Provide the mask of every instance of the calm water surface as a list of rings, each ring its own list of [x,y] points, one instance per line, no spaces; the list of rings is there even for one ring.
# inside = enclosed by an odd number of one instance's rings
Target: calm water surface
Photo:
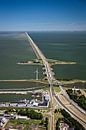
[[[74,65],[57,65],[53,66],[56,78],[61,79],[79,79],[86,80],[86,32],[33,32],[29,33],[35,42],[43,52],[47,58],[56,59],[64,61],[74,61],[78,63]]]
[[[41,66],[27,65],[19,65],[17,64],[18,62],[31,60],[36,58],[36,57],[27,39],[27,38],[24,33],[14,33],[10,34],[6,33],[8,34],[0,34],[0,80],[3,79],[35,79],[36,75],[35,72],[38,67],[39,73],[40,71],[39,76],[40,79],[42,76],[42,71]]]
[[[30,32],[29,34],[42,51],[47,58],[56,59],[64,61],[74,61],[78,63],[74,65],[57,65],[53,66],[56,78],[61,79],[80,79],[85,80],[86,78],[86,32]],[[27,38],[24,33],[6,33],[4,34],[0,33],[0,80],[3,79],[35,79],[35,72],[37,67],[39,70],[39,78],[41,78],[43,77],[42,73],[42,69],[41,66],[27,65],[18,65],[17,63],[21,61],[25,61],[33,59],[37,58],[36,57],[31,47],[28,42]]]
[[[70,65],[55,65],[53,66],[55,74],[55,77],[58,79],[77,79],[86,80],[86,32],[29,32],[30,35],[35,42],[43,52],[46,57],[51,59],[55,59],[65,61],[74,61],[78,64]],[[25,34],[23,33],[19,33],[15,32],[17,33],[0,33],[0,80],[17,79],[35,79],[36,75],[35,72],[38,67],[39,73],[39,77],[40,79],[43,78],[42,69],[42,67],[37,65],[36,66],[32,65],[18,65],[17,63],[21,61],[26,61],[31,60],[36,58],[36,57],[29,43]],[[0,89],[9,89],[21,88],[35,87],[39,85],[35,83],[21,82],[0,82]],[[16,101],[17,99],[21,100],[22,99],[30,99],[32,95],[28,94],[24,95],[18,94],[10,94],[12,95],[6,94],[0,94],[0,102],[3,101]],[[39,86],[42,86],[40,83]]]

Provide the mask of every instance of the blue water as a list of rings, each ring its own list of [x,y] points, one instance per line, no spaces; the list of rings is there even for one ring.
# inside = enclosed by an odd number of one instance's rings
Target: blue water
[[[39,73],[40,71],[39,76],[39,78],[42,78],[42,70],[41,66],[27,65],[19,65],[17,64],[18,62],[31,60],[36,58],[36,57],[29,43],[25,34],[23,33],[18,33],[14,32],[16,33],[1,33],[0,36],[0,80],[3,79],[35,79],[36,77],[36,76],[35,72],[38,67]]]
[[[53,66],[55,74],[55,77],[58,79],[79,79],[86,80],[86,32],[29,32],[29,33],[32,38],[42,51],[47,58],[60,60],[65,61],[74,61],[78,64],[72,65],[57,65]],[[17,63],[21,61],[25,61],[35,59],[36,57],[31,47],[28,42],[27,38],[24,33],[18,32],[12,32],[6,33],[8,32],[1,33],[0,31],[0,80],[3,79],[35,79],[36,75],[35,72],[38,67],[39,71],[39,78],[43,78],[42,72],[42,68],[41,66],[27,65],[18,65]]]
[[[74,61],[78,63],[74,65],[57,65],[53,66],[56,78],[59,79],[77,79],[86,80],[86,32],[31,32],[29,33],[35,42],[43,52],[47,58],[55,59],[65,61]]]

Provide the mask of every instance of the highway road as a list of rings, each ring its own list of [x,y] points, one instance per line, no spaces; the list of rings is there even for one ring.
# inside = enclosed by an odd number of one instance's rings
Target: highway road
[[[55,95],[55,99],[56,101],[60,106],[61,107],[64,109],[74,118],[81,124],[84,125],[82,126],[86,128],[86,115],[85,114],[80,112],[79,110],[72,105],[70,103],[63,95],[57,95],[59,96]]]
[[[25,32],[27,37],[28,37],[28,40],[33,49],[33,51],[34,49],[37,56],[38,57],[41,59],[42,59],[43,63],[45,67],[47,77],[49,85],[50,85],[50,91],[51,103],[51,107],[52,105],[52,99],[53,95],[52,91],[53,93],[52,88],[53,90],[52,81],[52,76],[53,78],[52,74],[51,69],[47,61],[47,60],[43,54],[38,47],[33,41],[30,36],[29,36],[27,32]],[[52,126],[53,122],[52,115],[50,118],[50,123],[51,127],[50,125],[50,130],[53,130],[53,124]],[[51,111],[51,113],[52,113],[52,112]]]
[[[69,102],[70,103],[72,104],[72,102],[66,92],[61,85],[59,81],[58,83],[57,81],[53,75],[52,69],[51,68],[45,56],[44,55],[38,47],[34,42],[30,36],[29,36],[27,32],[25,32],[26,35],[30,44],[32,47],[38,58],[42,59],[44,67],[45,67],[47,79],[48,79],[48,82],[50,86],[50,90],[51,102],[51,108],[53,108],[52,99],[55,98],[58,104],[64,109],[74,118],[80,123],[84,126],[85,130],[86,128],[86,121],[84,121],[83,117],[82,120],[79,116],[78,117],[76,112],[74,112],[66,106],[65,106],[64,102],[62,102],[58,95],[56,95],[54,91],[53,84],[54,83],[59,86],[59,87],[61,91],[64,96]],[[84,112],[80,109],[78,108],[80,107],[76,107],[76,104],[73,104],[73,108],[75,106],[78,111],[80,111],[81,116],[83,113]],[[51,117],[50,126],[51,124],[50,130],[53,130],[53,117]],[[51,112],[52,114],[52,111]]]

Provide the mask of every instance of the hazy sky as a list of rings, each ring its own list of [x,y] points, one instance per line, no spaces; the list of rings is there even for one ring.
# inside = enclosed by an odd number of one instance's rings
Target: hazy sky
[[[33,30],[37,31],[38,30],[40,31],[45,30],[43,31],[55,30],[59,31],[60,30],[86,30],[86,0],[0,0],[0,31],[17,31],[15,30],[23,31],[27,30],[29,31]]]

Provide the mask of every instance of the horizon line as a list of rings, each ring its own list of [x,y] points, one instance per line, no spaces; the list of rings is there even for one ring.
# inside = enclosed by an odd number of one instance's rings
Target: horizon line
[[[0,32],[86,32],[86,30],[0,30]]]

